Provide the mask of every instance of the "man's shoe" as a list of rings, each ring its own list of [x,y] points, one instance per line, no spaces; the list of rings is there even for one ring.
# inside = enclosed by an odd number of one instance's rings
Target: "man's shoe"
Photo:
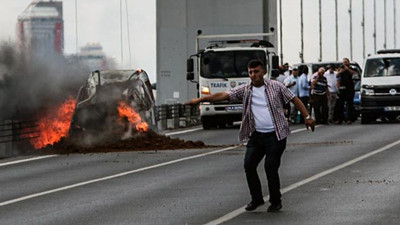
[[[282,204],[280,203],[275,205],[270,205],[267,210],[267,212],[277,212],[282,208]]]
[[[251,201],[245,208],[246,211],[250,211],[254,210],[259,206],[264,204],[264,200],[259,200],[261,201]]]

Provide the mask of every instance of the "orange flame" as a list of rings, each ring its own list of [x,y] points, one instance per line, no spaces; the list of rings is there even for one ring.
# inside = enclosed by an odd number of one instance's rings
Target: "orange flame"
[[[142,122],[142,120],[139,114],[125,102],[119,102],[117,108],[119,119],[122,120],[122,118],[127,118],[127,119],[130,123],[134,124],[137,131],[140,132],[147,132],[148,128],[148,124],[146,122]]]
[[[146,122],[142,122],[136,125],[136,130],[140,132],[146,132],[148,129],[148,124]]]
[[[53,110],[50,115],[50,113],[39,119],[38,123],[38,133],[28,135],[31,137],[39,135],[39,137],[30,139],[31,145],[36,149],[42,148],[48,145],[52,145],[57,142],[63,137],[67,136],[71,118],[74,110],[75,104],[75,100],[70,96],[66,101],[56,108],[55,113]]]

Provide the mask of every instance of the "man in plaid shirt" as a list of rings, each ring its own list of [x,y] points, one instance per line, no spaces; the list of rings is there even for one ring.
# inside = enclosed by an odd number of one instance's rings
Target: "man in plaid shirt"
[[[239,137],[240,142],[247,142],[244,163],[244,167],[247,181],[252,199],[245,209],[250,212],[264,203],[261,185],[257,171],[258,165],[265,156],[265,169],[267,176],[269,191],[269,201],[271,204],[268,208],[268,212],[274,212],[279,211],[282,207],[281,200],[280,183],[278,171],[280,164],[282,154],[286,147],[286,139],[290,132],[288,123],[284,115],[283,106],[291,101],[305,119],[306,128],[314,131],[315,125],[315,121],[308,113],[301,100],[282,84],[276,81],[264,79],[266,72],[265,66],[261,60],[253,60],[248,63],[248,73],[252,83],[239,86],[226,92],[220,92],[208,96],[192,99],[184,104],[198,104],[201,102],[215,102],[227,100],[231,102],[241,101],[243,103],[242,118],[242,123],[240,128]]]

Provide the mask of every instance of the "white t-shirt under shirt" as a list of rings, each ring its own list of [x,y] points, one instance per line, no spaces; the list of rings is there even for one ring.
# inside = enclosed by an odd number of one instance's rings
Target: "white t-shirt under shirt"
[[[337,93],[338,90],[336,85],[337,79],[337,72],[335,71],[332,73],[331,74],[329,70],[327,71],[326,71],[324,75],[327,79],[329,92],[333,93]]]
[[[274,124],[273,124],[271,115],[268,109],[267,101],[265,91],[265,87],[263,84],[261,87],[257,87],[253,86],[252,93],[252,98],[251,109],[254,117],[255,127],[256,131],[264,133],[272,132],[275,131]]]

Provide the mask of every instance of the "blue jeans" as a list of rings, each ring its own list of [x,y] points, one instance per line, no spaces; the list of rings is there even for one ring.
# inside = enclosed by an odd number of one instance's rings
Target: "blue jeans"
[[[280,181],[278,171],[281,161],[281,157],[286,147],[286,138],[282,140],[278,141],[275,132],[269,133],[262,133],[255,131],[252,134],[246,146],[247,148],[244,160],[244,167],[247,181],[251,196],[253,201],[259,201],[263,198],[261,185],[257,170],[258,165],[265,156],[265,161],[264,166],[267,178],[270,198],[269,200],[272,205],[279,204],[281,203]]]

